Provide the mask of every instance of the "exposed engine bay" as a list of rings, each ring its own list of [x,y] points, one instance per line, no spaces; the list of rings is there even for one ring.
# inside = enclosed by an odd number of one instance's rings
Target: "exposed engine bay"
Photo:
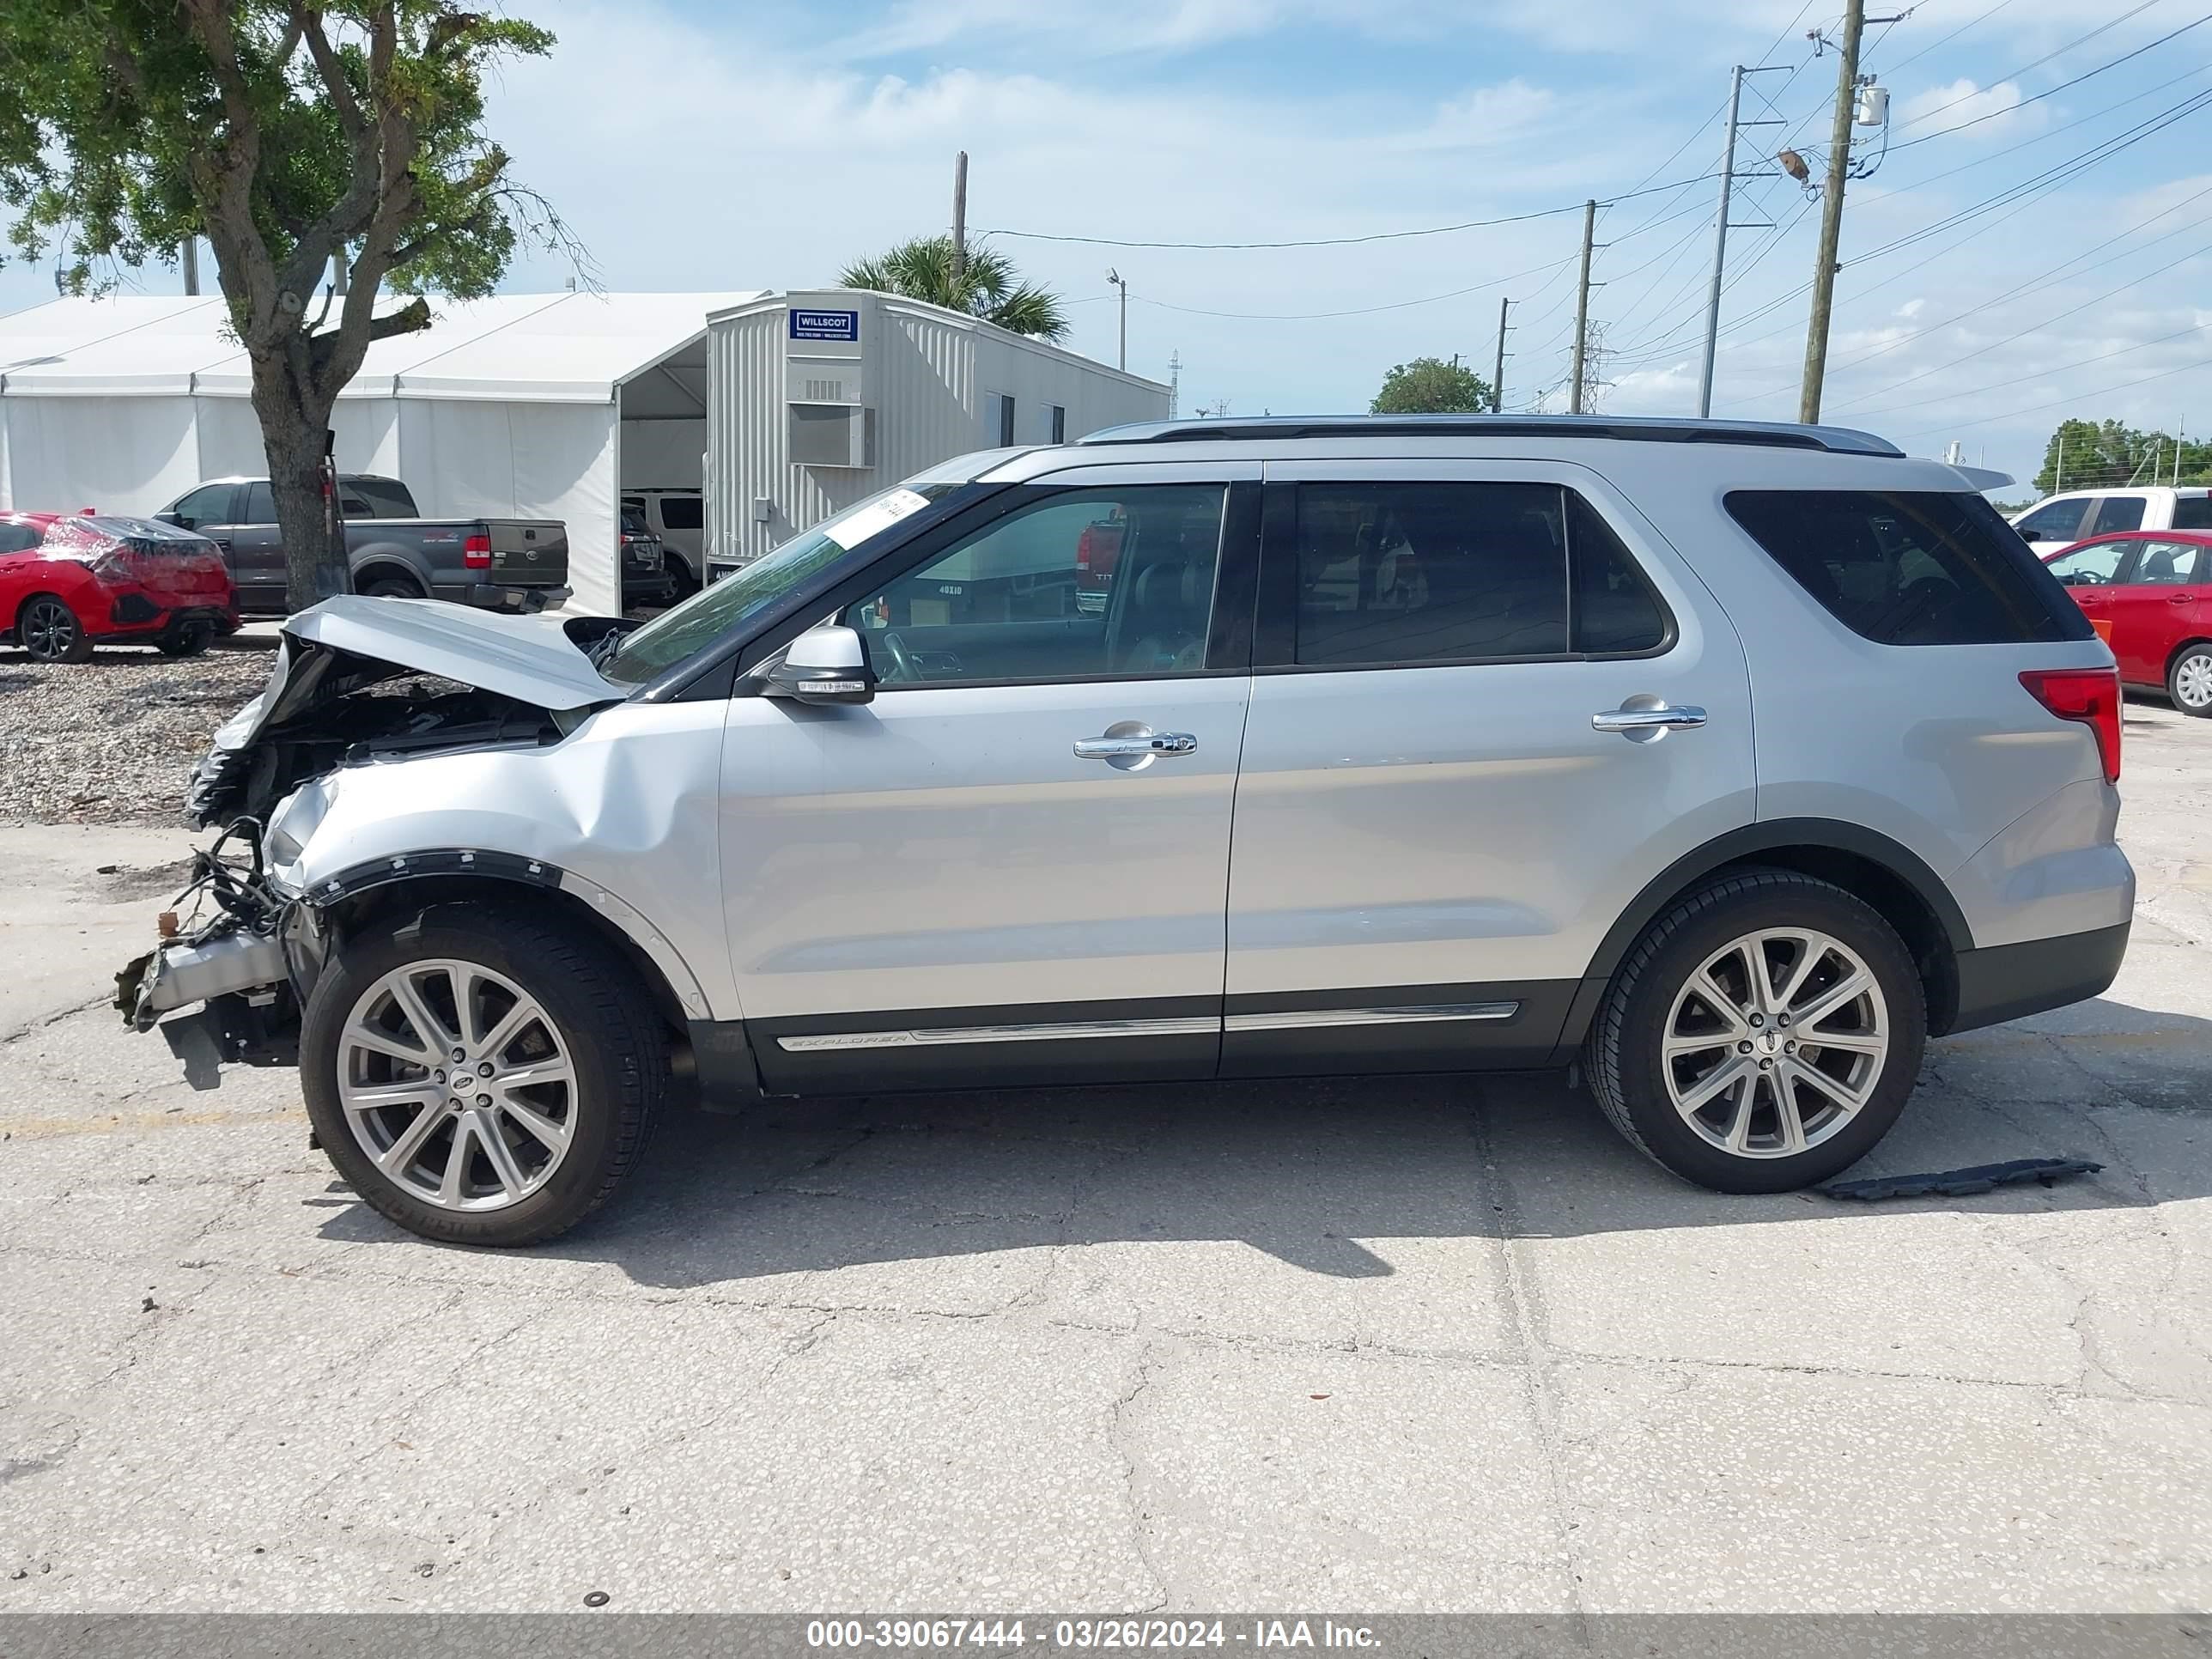
[[[310,897],[276,873],[298,854],[316,811],[298,810],[348,769],[462,750],[532,749],[557,744],[595,708],[622,701],[625,693],[598,676],[590,652],[629,625],[611,618],[484,617],[436,603],[347,597],[301,613],[287,623],[267,686],[217,731],[187,790],[186,813],[193,826],[222,830],[212,845],[194,855],[193,881],[161,917],[161,944],[118,972],[116,1006],[134,1030],[161,1029],[196,1087],[214,1087],[220,1063],[295,1064],[300,1012],[329,948],[321,891]]]

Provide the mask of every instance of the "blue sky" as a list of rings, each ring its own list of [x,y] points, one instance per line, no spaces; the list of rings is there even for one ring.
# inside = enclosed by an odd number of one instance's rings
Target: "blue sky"
[[[1129,278],[1131,368],[1164,379],[1170,352],[1182,355],[1183,406],[1284,412],[1362,409],[1392,362],[1456,351],[1489,372],[1501,292],[1516,301],[1505,400],[1518,408],[1564,381],[1581,200],[1623,198],[1602,214],[1593,313],[1611,350],[1602,407],[1629,413],[1693,412],[1723,102],[1731,63],[1769,64],[1745,112],[1784,124],[1746,130],[1738,168],[1766,175],[1784,138],[1818,163],[1837,60],[1814,58],[1804,31],[1838,19],[1832,0],[1120,0],[1111,6],[998,0],[799,6],[585,1],[520,6],[561,36],[551,59],[507,69],[491,103],[492,128],[580,234],[611,289],[784,288],[830,281],[842,261],[948,222],[952,153],[969,152],[972,228],[1148,241],[1258,242],[1352,236],[1533,213],[1547,216],[1485,229],[1297,250],[1109,247],[1000,234],[1000,245],[1073,302],[1075,348],[1111,361],[1115,338],[1109,265]],[[2212,22],[2114,63],[2204,15],[2194,0],[1925,0],[1901,21],[1869,28],[1866,68],[1893,89],[1891,153],[1850,192],[1826,414],[1934,453],[1952,435],[1990,465],[2027,475],[2063,415],[2212,428],[2211,313],[2203,280],[2212,250],[2212,111],[2193,112],[2076,173],[2063,170],[2212,88]],[[1792,419],[1818,207],[1784,178],[1741,180],[1735,216],[1778,227],[1734,233],[1715,412]],[[14,265],[0,272],[0,302],[28,304],[48,279]],[[558,286],[565,269],[529,258],[509,278],[517,290]]]

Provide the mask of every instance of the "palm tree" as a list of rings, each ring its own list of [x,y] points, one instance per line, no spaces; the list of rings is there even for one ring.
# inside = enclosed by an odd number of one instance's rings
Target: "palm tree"
[[[896,294],[975,316],[1017,333],[1057,341],[1068,331],[1069,323],[1060,298],[1043,288],[1020,281],[1009,258],[986,246],[969,246],[957,286],[953,279],[951,237],[943,234],[908,240],[880,255],[851,263],[840,275],[841,285]]]

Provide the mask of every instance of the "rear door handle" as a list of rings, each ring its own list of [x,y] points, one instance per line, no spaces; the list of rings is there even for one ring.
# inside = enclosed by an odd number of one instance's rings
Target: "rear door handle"
[[[1627,707],[1596,713],[1591,716],[1592,728],[1599,732],[1632,735],[1672,730],[1701,728],[1709,722],[1705,709],[1692,706],[1662,706]]]
[[[1194,753],[1199,744],[1194,734],[1176,732],[1153,732],[1146,734],[1106,735],[1075,740],[1073,751],[1076,757],[1109,760],[1159,756],[1179,756]]]
[[[2185,592],[2177,592],[2168,596],[2167,603],[2179,605],[2190,604],[2195,602],[2193,596]]]

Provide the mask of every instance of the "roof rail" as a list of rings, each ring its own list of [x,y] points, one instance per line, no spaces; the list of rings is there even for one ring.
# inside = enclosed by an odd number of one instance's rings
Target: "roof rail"
[[[1571,437],[1633,441],[1739,444],[1895,457],[1904,453],[1886,440],[1856,429],[1792,423],[1626,416],[1470,414],[1235,417],[1135,423],[1101,429],[1077,441],[1084,446],[1329,437]]]

